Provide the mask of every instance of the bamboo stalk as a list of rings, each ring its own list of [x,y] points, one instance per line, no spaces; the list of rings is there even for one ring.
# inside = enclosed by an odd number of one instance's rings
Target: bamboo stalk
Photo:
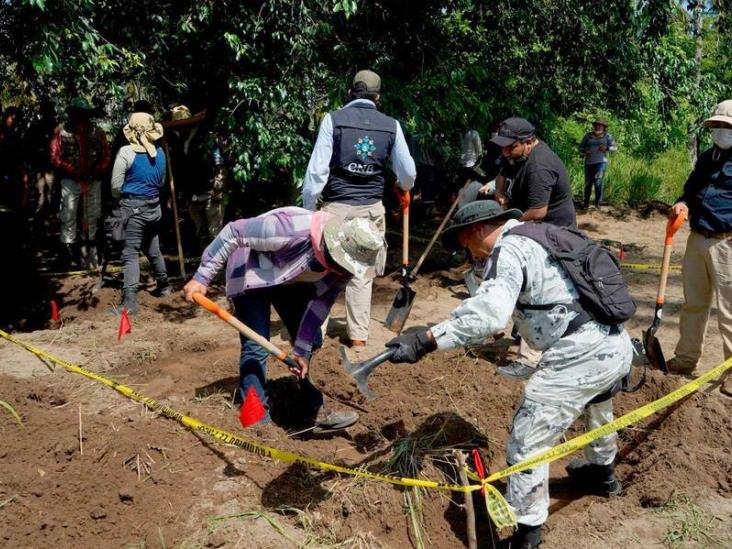
[[[464,502],[466,514],[466,521],[468,544],[469,549],[477,549],[477,541],[474,506],[473,503],[472,492],[466,492],[464,495]],[[459,450],[452,450],[456,457],[458,465],[458,474],[460,481],[463,486],[468,486],[469,482],[465,468],[466,464],[465,454]]]

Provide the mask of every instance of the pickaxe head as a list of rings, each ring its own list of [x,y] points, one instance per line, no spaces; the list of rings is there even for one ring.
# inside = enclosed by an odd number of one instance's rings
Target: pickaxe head
[[[339,349],[343,366],[346,370],[354,379],[360,392],[369,400],[373,400],[377,397],[369,388],[367,384],[368,378],[370,374],[376,367],[390,358],[393,353],[393,349],[388,349],[377,355],[371,358],[361,362],[354,363],[349,360],[346,351],[345,346],[341,345]]]

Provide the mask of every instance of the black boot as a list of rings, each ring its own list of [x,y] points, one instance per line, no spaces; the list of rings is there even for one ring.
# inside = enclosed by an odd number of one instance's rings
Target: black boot
[[[582,458],[574,458],[566,468],[566,470],[571,479],[592,493],[608,497],[618,495],[622,492],[622,485],[615,475],[613,464],[605,465],[599,465],[593,464]]]
[[[136,315],[138,311],[137,304],[137,288],[128,288],[123,290],[123,294],[122,298],[121,307],[126,308],[128,315]]]
[[[496,547],[499,549],[534,549],[540,546],[541,542],[541,533],[542,525],[534,526],[530,526],[519,523],[516,532],[509,538],[500,542]]]
[[[156,279],[156,288],[150,293],[155,297],[159,298],[166,297],[170,296],[172,293],[172,289],[168,280],[167,276]]]

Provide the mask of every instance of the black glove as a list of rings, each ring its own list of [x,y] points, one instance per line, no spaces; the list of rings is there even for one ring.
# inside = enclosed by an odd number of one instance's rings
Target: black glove
[[[395,350],[389,360],[393,363],[415,363],[428,353],[434,351],[437,347],[435,339],[426,331],[403,334],[393,339],[386,343],[386,347]]]

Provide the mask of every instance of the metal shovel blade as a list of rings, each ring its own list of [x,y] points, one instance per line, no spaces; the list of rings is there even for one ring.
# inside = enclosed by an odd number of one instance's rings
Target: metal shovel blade
[[[668,369],[664,355],[659,341],[655,335],[655,329],[651,327],[643,333],[643,343],[648,361],[651,366],[660,370],[665,373],[668,373]]]
[[[403,329],[412,307],[416,292],[406,285],[402,285],[397,292],[391,308],[386,318],[385,325],[389,330],[399,334]]]
[[[355,380],[358,390],[365,396],[367,400],[374,400],[377,396],[368,388],[368,377],[373,370],[379,365],[388,359],[392,355],[393,350],[389,349],[371,358],[361,362],[353,363],[349,360],[346,351],[345,346],[341,345],[339,349],[343,366],[346,370]]]

